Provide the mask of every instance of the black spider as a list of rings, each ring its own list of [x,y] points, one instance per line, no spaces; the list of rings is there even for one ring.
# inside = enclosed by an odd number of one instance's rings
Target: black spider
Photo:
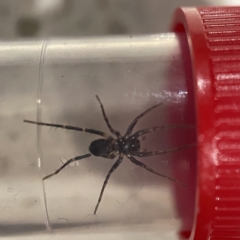
[[[143,163],[135,159],[134,156],[141,157],[145,157],[155,155],[159,155],[184,149],[194,145],[195,144],[191,144],[185,145],[181,147],[164,150],[156,151],[146,151],[141,149],[140,142],[138,138],[143,135],[151,132],[166,129],[182,127],[187,128],[192,127],[188,125],[167,125],[158,127],[158,126],[137,131],[133,135],[132,132],[134,127],[140,119],[149,112],[155,108],[163,104],[163,102],[153,106],[145,111],[133,120],[129,126],[126,132],[123,136],[117,131],[113,129],[106,115],[103,105],[100,100],[100,99],[96,94],[96,97],[100,105],[104,119],[108,127],[111,132],[116,138],[112,137],[105,133],[97,130],[66,125],[48,123],[25,120],[23,121],[32,124],[48,126],[91,133],[94,134],[99,135],[104,138],[95,140],[90,144],[89,149],[90,153],[81,156],[77,156],[69,160],[53,173],[48,175],[43,178],[43,181],[57,174],[68,165],[72,162],[80,160],[91,157],[92,155],[109,159],[113,159],[117,156],[119,156],[117,160],[112,167],[108,173],[102,187],[98,201],[93,214],[96,214],[103,195],[104,190],[106,186],[111,175],[121,163],[125,155],[132,163],[133,163],[145,169],[150,172],[178,183],[184,186],[184,184],[174,179],[163,174],[157,172],[152,169]]]

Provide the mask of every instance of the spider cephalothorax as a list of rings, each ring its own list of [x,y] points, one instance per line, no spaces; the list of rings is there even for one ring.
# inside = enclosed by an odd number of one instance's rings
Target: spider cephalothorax
[[[23,121],[25,122],[33,124],[53,127],[85,132],[101,136],[103,138],[95,140],[90,144],[89,149],[90,153],[72,158],[70,159],[54,172],[44,177],[43,180],[45,180],[57,174],[68,165],[72,162],[77,161],[88,158],[94,155],[95,156],[111,159],[113,159],[118,156],[117,160],[109,171],[107,175],[103,184],[97,204],[93,213],[96,214],[98,207],[100,203],[106,186],[111,175],[117,168],[123,160],[124,156],[128,158],[132,163],[141,167],[148,171],[157,175],[178,183],[184,186],[185,185],[172,178],[165,175],[157,172],[135,158],[135,156],[140,157],[145,157],[155,155],[160,155],[180,150],[194,145],[196,144],[189,144],[181,147],[173,148],[165,150],[153,151],[141,151],[140,141],[137,139],[141,136],[154,131],[158,131],[164,129],[184,127],[185,128],[194,127],[187,125],[171,125],[159,126],[140,130],[132,134],[133,128],[137,123],[139,119],[155,108],[163,104],[163,102],[153,106],[145,111],[133,120],[129,126],[126,132],[123,136],[117,131],[113,129],[107,117],[103,106],[98,96],[96,96],[101,108],[104,119],[109,129],[114,136],[113,137],[101,131],[93,129],[77,127],[68,125],[56,124],[26,120]]]
[[[121,138],[117,140],[118,150],[119,153],[126,154],[134,154],[134,152],[136,152],[140,150],[140,141],[138,139],[132,138],[121,137]]]

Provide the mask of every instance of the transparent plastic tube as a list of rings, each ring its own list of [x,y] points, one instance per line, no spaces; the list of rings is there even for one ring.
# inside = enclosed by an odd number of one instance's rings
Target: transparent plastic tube
[[[1,42],[0,47],[0,70],[1,74],[0,103],[0,136],[1,140],[0,181],[1,198],[0,203],[0,231],[2,236],[23,236],[24,238],[31,233],[37,238],[52,228],[60,236],[68,234],[84,235],[85,239],[90,239],[96,232],[101,240],[114,233],[120,238],[131,239],[144,235],[145,239],[157,239],[162,236],[170,236],[177,239],[181,223],[180,218],[189,212],[190,220],[192,215],[194,181],[192,175],[195,170],[192,148],[168,154],[138,159],[160,173],[174,178],[186,184],[187,188],[155,175],[133,164],[126,158],[111,177],[106,188],[96,216],[92,215],[103,183],[108,172],[115,160],[93,157],[72,164],[57,175],[45,181],[45,195],[41,178],[53,172],[69,159],[77,155],[82,155],[89,152],[88,147],[98,136],[85,133],[40,127],[23,122],[24,119],[73,125],[101,130],[110,134],[102,115],[100,107],[95,95],[100,97],[112,126],[123,134],[132,120],[148,108],[163,101],[163,105],[152,111],[139,121],[133,131],[151,127],[172,124],[182,124],[193,125],[192,114],[187,106],[193,102],[189,94],[188,86],[192,81],[186,77],[184,66],[187,60],[183,55],[178,38],[173,33],[149,36],[125,37],[89,39],[90,38],[23,42]],[[145,135],[147,139],[141,139],[142,147],[151,150],[167,149],[195,142],[195,130],[181,128],[161,131]]]

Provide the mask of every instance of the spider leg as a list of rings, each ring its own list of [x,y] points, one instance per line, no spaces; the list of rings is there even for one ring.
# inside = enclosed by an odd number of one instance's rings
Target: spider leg
[[[92,129],[78,127],[67,125],[60,124],[56,124],[41,122],[34,121],[28,120],[24,120],[24,122],[32,124],[44,126],[48,126],[52,127],[65,129],[70,130],[80,131],[89,133],[99,135],[105,137],[103,138],[108,138],[109,136],[105,133],[104,132]]]
[[[180,147],[174,148],[163,150],[158,151],[142,152],[134,152],[133,155],[140,157],[146,157],[155,155],[159,155],[166,154],[170,152],[173,152],[181,150],[194,146],[196,146],[196,144],[194,143],[192,144],[188,144]]]
[[[149,133],[161,130],[169,129],[174,128],[195,128],[195,126],[190,125],[176,124],[174,125],[166,125],[158,127],[158,126],[146,129],[140,130],[133,134],[131,137],[138,138],[138,137],[143,135]]]
[[[165,99],[165,100],[158,104],[151,107],[145,111],[135,118],[129,126],[126,133],[125,133],[124,137],[126,137],[130,135],[131,134],[134,127],[140,119],[141,118],[151,111],[152,110],[159,106],[160,106],[168,99]]]
[[[109,171],[106,177],[101,190],[99,198],[98,197],[98,202],[95,208],[94,213],[95,215],[97,211],[103,195],[105,188],[111,175],[117,168],[121,163],[123,161],[123,157],[125,156],[121,155],[120,155],[118,159],[114,164],[110,170]]]
[[[56,175],[68,165],[72,162],[84,159],[89,157],[93,155],[89,153],[81,156],[79,156],[75,157],[70,159],[65,163],[58,169],[53,173],[46,176],[41,180],[45,180],[55,175]]]
[[[112,134],[113,134],[118,137],[122,136],[121,135],[119,132],[113,129],[106,114],[102,103],[99,97],[98,96],[97,94],[96,97],[100,105],[104,119],[108,127]]]
[[[143,163],[137,160],[132,156],[131,155],[127,155],[127,156],[131,162],[138,166],[143,168],[148,171],[159,176],[163,177],[179,184],[185,187],[186,187],[186,185],[180,182],[173,178],[167,176],[163,174],[157,172],[152,169]]]

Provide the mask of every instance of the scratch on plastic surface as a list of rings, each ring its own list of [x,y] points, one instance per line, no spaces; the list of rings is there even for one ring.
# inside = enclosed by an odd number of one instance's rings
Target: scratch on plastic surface
[[[43,76],[43,71],[45,56],[45,54],[47,46],[47,41],[43,41],[41,50],[39,66],[38,79],[38,90],[36,104],[37,102],[37,121],[40,122],[41,122],[41,108],[42,102],[41,98],[42,96]],[[39,126],[37,126],[37,139],[38,159],[38,167],[40,171],[42,167],[42,154],[41,135],[41,127]],[[43,194],[43,198],[45,209],[45,223],[48,230],[51,231],[51,226],[48,213],[47,205],[47,201],[45,191],[45,186],[43,181],[42,183]],[[40,176],[42,179],[41,173]]]
[[[116,199],[117,203],[122,204],[126,204],[132,197],[137,196],[137,194],[133,194],[129,197],[128,198],[126,201],[122,202],[121,202]]]

